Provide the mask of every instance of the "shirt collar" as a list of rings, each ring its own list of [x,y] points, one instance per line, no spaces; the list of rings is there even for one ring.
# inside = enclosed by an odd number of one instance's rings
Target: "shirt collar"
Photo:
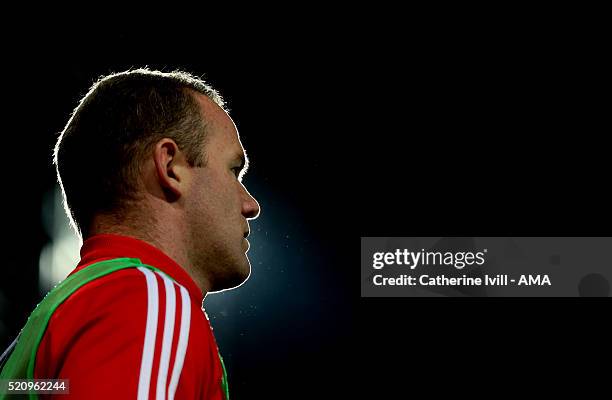
[[[180,265],[159,249],[152,245],[136,238],[121,235],[111,234],[99,234],[88,238],[83,244],[80,251],[81,259],[79,263],[75,269],[71,274],[86,267],[96,262],[114,258],[138,258],[144,264],[153,266],[170,276],[178,283],[185,287],[188,291],[193,300],[197,300],[202,303],[204,296],[202,292],[191,277]]]

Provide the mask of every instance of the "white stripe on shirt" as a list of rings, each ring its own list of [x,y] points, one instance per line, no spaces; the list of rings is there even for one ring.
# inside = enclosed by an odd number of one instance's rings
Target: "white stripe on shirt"
[[[176,294],[174,284],[172,280],[160,273],[156,272],[163,280],[164,282],[166,298],[166,304],[164,328],[162,347],[158,373],[156,395],[156,400],[165,400],[166,392],[166,386],[170,359],[172,347],[172,342],[175,324]]]
[[[137,268],[145,275],[147,286],[147,314],[144,343],[140,370],[140,374],[138,388],[138,400],[148,400],[151,375],[155,346],[158,317],[158,308],[159,298],[157,281],[154,274],[149,269],[142,267]]]
[[[175,395],[176,390],[182,369],[188,343],[189,336],[191,312],[190,299],[188,292],[185,288],[179,285],[180,289],[182,305],[181,320],[180,331],[171,378],[169,387],[168,400],[173,400]]]

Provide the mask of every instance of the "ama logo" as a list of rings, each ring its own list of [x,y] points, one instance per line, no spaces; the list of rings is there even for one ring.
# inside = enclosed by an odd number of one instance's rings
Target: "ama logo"
[[[550,279],[548,275],[521,275],[520,279],[518,283],[519,286],[524,285],[528,286],[535,285],[541,286],[546,285],[551,286],[551,284]]]

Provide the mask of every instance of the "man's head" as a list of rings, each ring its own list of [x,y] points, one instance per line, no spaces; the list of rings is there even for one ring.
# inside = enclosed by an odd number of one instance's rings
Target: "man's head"
[[[257,218],[260,207],[240,182],[246,157],[233,122],[224,109],[223,101],[216,91],[200,79],[181,72],[165,73],[140,69],[107,76],[96,82],[78,105],[56,144],[54,158],[67,212],[75,230],[85,238],[101,232],[100,225],[113,232],[135,232],[141,237],[152,238],[184,253],[187,261],[196,269],[196,281],[206,279],[209,292],[236,286],[248,278],[250,267],[245,254],[249,244],[243,237],[248,228],[247,219]],[[109,222],[123,229],[109,228]]]

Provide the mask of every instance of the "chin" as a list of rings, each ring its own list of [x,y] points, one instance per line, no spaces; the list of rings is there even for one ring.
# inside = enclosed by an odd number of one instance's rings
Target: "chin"
[[[249,278],[251,273],[251,268],[250,263],[247,258],[244,263],[237,272],[235,277],[235,281],[232,287],[236,287],[241,285],[246,282]]]
[[[245,254],[242,261],[235,264],[230,269],[229,267],[224,276],[218,278],[214,287],[210,292],[212,293],[217,292],[234,289],[240,286],[247,281],[251,273],[251,265]]]

